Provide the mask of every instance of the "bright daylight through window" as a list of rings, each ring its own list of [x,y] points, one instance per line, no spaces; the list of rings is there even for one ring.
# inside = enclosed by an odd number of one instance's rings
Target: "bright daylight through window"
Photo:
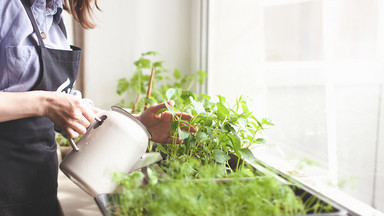
[[[328,183],[357,199],[384,212],[384,104],[383,100],[384,48],[384,9],[383,2],[378,0],[363,1],[337,0],[252,0],[242,1],[218,0],[209,2],[208,54],[208,92],[213,95],[217,94],[231,96],[233,100],[240,95],[248,96],[253,102],[253,107],[256,114],[271,119],[276,125],[266,131],[270,155],[261,154],[257,156],[270,159],[274,156],[297,169],[291,174],[301,177],[326,178]]]

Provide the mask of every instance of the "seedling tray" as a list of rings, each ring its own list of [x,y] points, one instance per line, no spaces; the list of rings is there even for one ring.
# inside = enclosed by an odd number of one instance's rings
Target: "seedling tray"
[[[294,187],[293,189],[296,195],[301,196],[303,196],[303,201],[307,201],[304,199],[314,199],[312,200],[315,204],[318,200],[321,204],[332,206],[330,210],[326,212],[319,212],[313,213],[314,212],[309,212],[305,215],[312,216],[345,216],[347,215],[347,211],[338,206],[336,203],[333,203],[315,194],[313,194],[302,188]],[[112,193],[110,194],[102,194],[98,195],[94,198],[103,216],[117,216],[110,213],[118,206],[120,197],[118,193]]]
[[[287,183],[291,188],[294,191],[295,195],[301,197],[303,202],[310,201],[308,207],[313,207],[310,205],[315,205],[315,203],[330,207],[326,212],[316,211],[318,212],[308,212],[304,215],[312,216],[316,215],[317,216],[343,216],[348,215],[346,210],[344,209],[336,203],[317,193],[306,186],[299,183],[291,184]],[[108,194],[100,194],[94,198],[101,212],[105,216],[117,216],[110,213],[114,211],[114,209],[118,208],[120,197],[119,193],[112,193]],[[291,178],[280,173],[276,173],[276,178],[280,178],[283,181]],[[230,179],[217,179],[217,181],[230,181]],[[248,181],[252,181],[252,179],[245,179]]]

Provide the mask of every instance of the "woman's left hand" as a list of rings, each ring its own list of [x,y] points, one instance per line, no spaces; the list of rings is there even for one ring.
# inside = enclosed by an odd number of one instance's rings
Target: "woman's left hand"
[[[147,128],[150,132],[152,136],[151,140],[155,142],[162,143],[172,143],[173,139],[170,134],[170,125],[173,120],[173,116],[169,111],[165,111],[160,113],[156,113],[161,109],[166,108],[166,105],[164,103],[160,104],[154,105],[150,107],[140,115],[139,119]],[[184,113],[177,113],[175,114],[183,119],[181,120],[187,120],[187,121],[191,119],[191,115]],[[194,133],[198,130],[194,127],[190,127],[189,130],[190,133]],[[174,106],[174,102],[169,100],[168,104],[172,107]],[[182,140],[177,140],[178,144],[182,143]],[[189,128],[181,128],[187,130]]]

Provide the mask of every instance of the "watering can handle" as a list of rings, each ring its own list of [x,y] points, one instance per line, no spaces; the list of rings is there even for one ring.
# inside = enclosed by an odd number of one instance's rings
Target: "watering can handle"
[[[74,151],[78,152],[79,150],[79,149],[75,142],[73,138],[67,138],[70,144]],[[100,117],[96,116],[95,115],[95,120],[100,123],[101,122],[103,121]]]

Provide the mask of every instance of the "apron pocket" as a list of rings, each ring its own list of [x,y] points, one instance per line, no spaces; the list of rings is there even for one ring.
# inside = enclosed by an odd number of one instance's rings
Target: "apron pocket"
[[[10,87],[19,83],[27,68],[27,66],[31,58],[33,49],[36,49],[32,46],[7,46],[6,49],[6,57],[7,61],[6,64],[7,64],[6,68],[8,75],[8,87]]]

